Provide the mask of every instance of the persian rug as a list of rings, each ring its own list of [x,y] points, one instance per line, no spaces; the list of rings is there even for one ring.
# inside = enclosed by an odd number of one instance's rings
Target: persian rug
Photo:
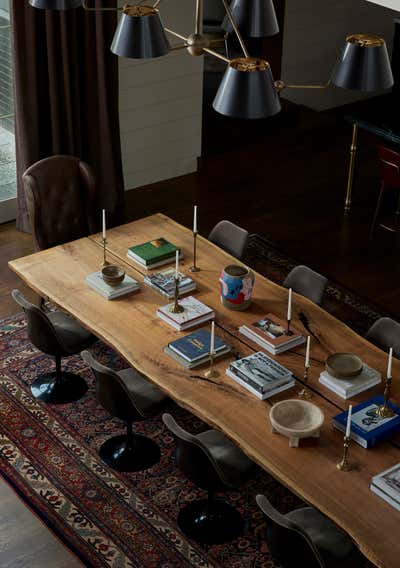
[[[379,318],[383,316],[393,317],[378,306],[338,283],[329,281],[325,294],[323,308],[340,320],[344,322],[358,333],[364,335],[371,325]],[[247,265],[276,283],[281,284],[289,272],[296,266],[303,262],[287,256],[277,245],[261,235],[251,234],[249,238],[248,246],[244,260]]]

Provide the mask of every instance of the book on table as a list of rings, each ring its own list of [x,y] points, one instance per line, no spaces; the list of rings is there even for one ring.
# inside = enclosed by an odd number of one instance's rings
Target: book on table
[[[165,297],[170,300],[174,298],[175,282],[175,268],[169,268],[169,269],[159,272],[147,275],[144,278],[144,283]],[[179,283],[178,287],[179,293],[179,297],[193,291],[196,289],[196,282],[191,278],[180,273],[179,274]]]
[[[261,399],[265,399],[290,388],[295,385],[295,380],[290,370],[284,367],[262,352],[258,352],[251,355],[232,362],[226,371],[227,375]]]
[[[210,331],[206,329],[199,329],[186,336],[170,342],[164,349],[165,352],[186,368],[194,368],[203,364],[210,360],[210,353],[209,355],[211,335]],[[216,335],[214,340],[215,358],[217,359],[230,352],[231,348],[221,339]]]
[[[150,241],[137,245],[128,248],[127,256],[134,261],[143,267],[148,269],[155,268],[174,261],[178,247],[168,241],[163,236]],[[182,254],[180,253],[180,258],[182,258]]]
[[[188,296],[179,301],[179,303],[184,309],[184,311],[179,313],[174,313],[169,310],[174,304],[170,303],[157,309],[156,315],[177,330],[182,331],[198,325],[214,318],[215,314],[214,311],[203,303],[192,296]]]
[[[370,448],[382,441],[388,439],[400,430],[400,408],[393,403],[389,401],[389,406],[394,412],[394,416],[385,418],[376,415],[376,410],[378,406],[383,405],[384,401],[384,397],[379,395],[361,403],[352,409],[351,426],[351,430],[350,435],[353,440],[364,448]],[[346,427],[348,410],[347,410],[333,417],[333,427],[345,433]]]
[[[361,373],[357,376],[350,379],[340,379],[332,376],[325,370],[320,375],[319,382],[344,399],[348,399],[357,395],[381,383],[381,374],[364,363]]]
[[[248,325],[243,325],[239,328],[239,332],[260,346],[274,355],[278,354],[302,344],[305,340],[303,335],[296,328],[291,327],[292,335],[286,335],[287,322],[273,314],[270,313],[261,319]]]
[[[124,280],[117,286],[109,286],[103,279],[101,271],[100,271],[89,274],[86,278],[86,283],[95,291],[107,299],[112,300],[120,297],[140,289],[139,283],[136,280],[125,274]]]
[[[400,462],[390,468],[374,476],[371,481],[370,488],[373,492],[384,500],[393,507],[400,511]]]

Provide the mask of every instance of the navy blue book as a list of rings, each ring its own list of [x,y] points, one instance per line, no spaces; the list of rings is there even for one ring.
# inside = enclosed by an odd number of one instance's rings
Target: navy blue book
[[[168,347],[180,356],[191,363],[203,358],[209,354],[211,335],[210,331],[204,329],[200,329],[184,337],[169,343]],[[226,348],[226,344],[219,338],[215,335],[214,345],[214,349],[216,353]]]
[[[365,448],[372,447],[381,441],[387,439],[400,430],[400,408],[393,403],[389,401],[389,405],[395,414],[393,417],[383,418],[376,415],[375,411],[378,406],[383,405],[384,400],[384,396],[376,396],[353,407],[351,423],[351,438],[360,445]],[[333,422],[333,426],[343,432],[345,432],[348,412],[347,410],[334,417]]]

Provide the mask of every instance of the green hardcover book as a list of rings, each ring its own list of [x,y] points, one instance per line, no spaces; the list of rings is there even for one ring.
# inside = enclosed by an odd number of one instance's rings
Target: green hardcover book
[[[178,247],[174,245],[162,237],[161,237],[139,245],[129,247],[129,254],[136,258],[146,265],[152,264],[170,257],[173,257]]]

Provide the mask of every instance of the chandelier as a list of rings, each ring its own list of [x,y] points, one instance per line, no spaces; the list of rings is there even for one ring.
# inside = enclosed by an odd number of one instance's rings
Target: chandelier
[[[226,0],[222,0],[226,14],[221,27],[227,32],[235,34],[242,52],[242,56],[231,59],[215,50],[213,46],[222,40],[202,33],[202,0],[196,0],[193,33],[185,35],[163,26],[158,6],[162,0],[158,0],[152,5],[145,5],[140,2],[133,5],[126,5],[120,8],[89,7],[86,0],[28,0],[32,7],[50,10],[63,10],[81,7],[88,11],[119,11],[121,15],[111,46],[111,51],[118,56],[139,59],[163,57],[173,50],[184,49],[193,57],[208,54],[225,62],[227,67],[213,102],[213,108],[223,115],[234,118],[254,119],[265,118],[275,115],[281,110],[280,93],[284,88],[325,89],[331,86],[360,91],[377,91],[391,88],[394,82],[385,40],[381,37],[363,34],[352,34],[347,37],[345,45],[328,82],[323,85],[290,85],[281,80],[274,80],[270,64],[263,58],[250,56],[243,37],[267,37],[280,33],[272,0],[232,0],[230,6]],[[181,40],[177,45],[170,46],[168,35]]]

